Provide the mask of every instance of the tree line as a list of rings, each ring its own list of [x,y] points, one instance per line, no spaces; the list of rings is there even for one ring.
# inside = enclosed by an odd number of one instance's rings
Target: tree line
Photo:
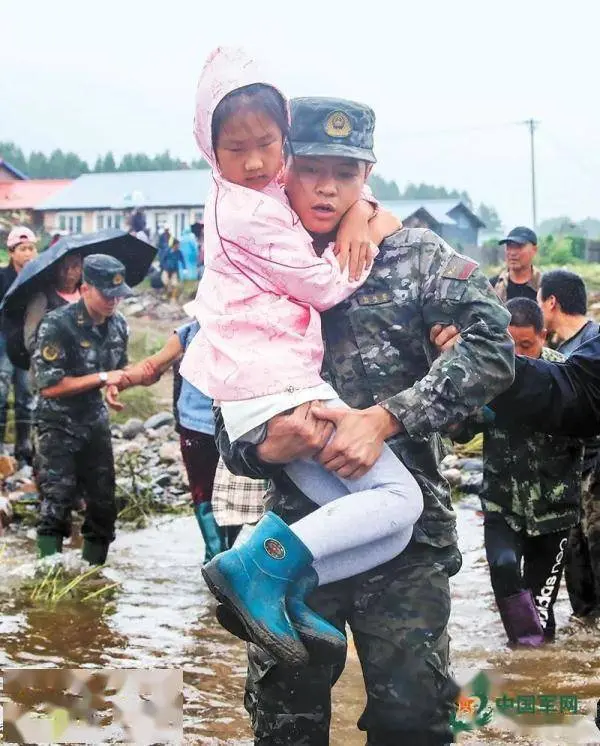
[[[402,192],[395,181],[388,181],[374,172],[369,179],[369,184],[375,197],[379,200],[420,200],[443,199],[456,199],[461,201],[472,210],[485,224],[488,231],[502,231],[502,224],[496,209],[484,203],[475,208],[470,195],[465,191],[460,191],[456,189],[448,189],[442,186],[436,186],[424,183],[418,184],[408,183]]]
[[[195,160],[189,163],[172,156],[168,150],[154,156],[149,156],[143,153],[127,153],[118,162],[112,151],[98,157],[93,167],[75,153],[56,149],[48,155],[40,151],[33,151],[27,154],[13,142],[0,142],[0,157],[29,177],[35,179],[73,179],[83,174],[138,171],[181,170],[191,168],[209,169],[209,165],[203,160]]]
[[[201,159],[188,163],[170,154],[169,150],[153,156],[142,153],[126,153],[118,162],[111,150],[97,157],[93,167],[74,152],[56,149],[48,155],[40,151],[33,151],[27,154],[13,142],[0,142],[0,157],[32,179],[73,179],[83,174],[141,171],[180,170],[191,168],[208,169],[209,165]],[[473,202],[467,192],[423,183],[419,184],[409,183],[402,192],[394,180],[388,181],[377,174],[372,174],[369,183],[377,200],[424,199],[446,199],[453,198],[460,200],[473,209]],[[501,230],[501,221],[494,207],[481,203],[474,211],[490,231]]]

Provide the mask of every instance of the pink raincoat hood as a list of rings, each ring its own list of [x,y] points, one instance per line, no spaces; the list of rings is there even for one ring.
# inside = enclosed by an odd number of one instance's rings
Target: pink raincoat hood
[[[205,158],[216,171],[218,167],[212,145],[212,118],[215,110],[223,98],[237,89],[257,83],[268,85],[276,89],[286,103],[289,118],[289,107],[286,99],[278,88],[268,81],[265,74],[255,60],[249,56],[247,52],[241,48],[219,47],[209,56],[199,79],[196,95],[194,126],[194,134],[199,147]]]

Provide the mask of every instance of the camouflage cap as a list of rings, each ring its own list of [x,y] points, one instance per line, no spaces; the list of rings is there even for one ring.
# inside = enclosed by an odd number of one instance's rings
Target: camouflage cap
[[[373,150],[373,138],[375,123],[375,115],[372,109],[363,104],[341,99],[322,97],[293,98],[290,103],[291,111],[291,125],[289,138],[292,154],[299,156],[340,156],[375,163],[376,159]]]
[[[86,257],[83,262],[83,281],[97,288],[105,297],[112,298],[130,297],[134,293],[125,281],[125,267],[120,261],[113,257],[105,254],[93,254]]]

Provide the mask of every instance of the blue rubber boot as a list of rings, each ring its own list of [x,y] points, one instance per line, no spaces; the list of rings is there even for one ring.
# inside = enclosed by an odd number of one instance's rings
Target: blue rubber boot
[[[258,523],[249,539],[237,547],[220,554],[202,568],[202,574],[209,588],[219,601],[229,606],[241,620],[251,640],[277,659],[290,666],[299,666],[308,663],[309,656],[289,618],[286,608],[286,596],[291,586],[309,567],[313,558],[309,550],[280,518],[271,512],[267,512]]]
[[[204,564],[206,564],[216,556],[227,549],[225,533],[217,523],[214,516],[211,503],[207,501],[194,506],[194,512],[201,532],[204,540],[205,550]]]
[[[346,655],[347,642],[345,635],[325,619],[312,610],[307,604],[305,598],[317,587],[318,579],[315,570],[311,568],[301,576],[291,589],[286,599],[288,614],[302,641],[309,652],[311,663],[333,664],[344,660]],[[224,604],[218,604],[216,611],[216,617],[220,624],[231,633],[245,641],[251,641],[244,626],[239,618],[230,607]]]
[[[288,613],[303,642],[309,651],[312,663],[339,662],[345,660],[347,645],[346,636],[333,625],[320,615],[313,611],[307,604],[304,599],[318,587],[318,575],[312,567],[302,575],[287,598],[287,605]]]

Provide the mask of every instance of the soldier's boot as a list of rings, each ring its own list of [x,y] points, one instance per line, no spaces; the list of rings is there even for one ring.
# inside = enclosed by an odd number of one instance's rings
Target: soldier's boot
[[[105,564],[108,552],[109,544],[105,542],[93,542],[85,538],[83,545],[82,552],[82,558],[91,565],[101,565]]]
[[[33,448],[31,440],[31,423],[16,422],[15,427],[15,443],[14,456],[20,468],[21,466],[27,465],[31,466],[33,461]]]
[[[39,558],[50,556],[54,554],[62,552],[63,538],[62,536],[47,535],[38,535],[37,542],[38,554]]]
[[[525,590],[504,598],[498,598],[497,603],[503,624],[510,643],[514,645],[520,645],[530,647],[538,647],[544,643],[544,635],[538,612],[534,602],[533,596],[530,590]]]
[[[279,660],[291,666],[305,665],[309,659],[308,653],[291,622],[286,609],[286,596],[291,586],[310,565],[313,559],[309,550],[280,518],[271,512],[267,512],[258,523],[252,534],[246,542],[217,556],[201,570],[209,588],[220,602],[229,605],[241,620],[251,640]]]
[[[206,564],[216,556],[227,549],[226,537],[223,531],[216,522],[210,501],[206,501],[194,506],[194,511],[205,545],[205,549],[204,564]]]
[[[305,645],[313,663],[334,663],[344,659],[346,655],[347,641],[346,636],[324,618],[314,612],[307,604],[305,598],[318,586],[318,576],[312,567],[293,585],[286,599],[288,614],[302,641]],[[222,626],[236,636],[245,641],[251,641],[242,623],[232,609],[224,604],[218,604],[216,611],[216,618]]]

